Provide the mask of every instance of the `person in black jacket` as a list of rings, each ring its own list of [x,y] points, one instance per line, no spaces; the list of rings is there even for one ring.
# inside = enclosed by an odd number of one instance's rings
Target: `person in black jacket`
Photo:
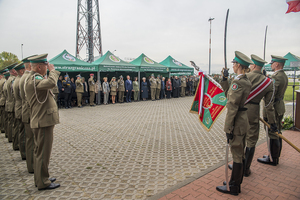
[[[179,96],[180,81],[176,75],[174,80],[173,78],[173,85],[172,83],[173,89],[173,96],[174,98],[178,98]]]
[[[64,99],[65,105],[64,105],[66,109],[71,108],[71,97],[72,87],[70,79],[68,75],[65,75],[64,78],[65,80],[62,81],[63,89],[62,89],[64,92]]]
[[[63,98],[63,94],[62,87],[63,89],[62,82],[63,77],[61,76],[59,76],[59,78],[57,82],[58,90],[59,88],[58,101],[58,108],[62,107],[61,106],[61,99]]]

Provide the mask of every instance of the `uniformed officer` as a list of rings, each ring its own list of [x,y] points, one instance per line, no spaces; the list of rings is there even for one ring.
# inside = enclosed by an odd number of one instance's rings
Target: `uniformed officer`
[[[110,82],[110,94],[112,99],[112,103],[115,104],[115,98],[117,93],[118,87],[118,83],[116,82],[116,78],[114,77],[112,77],[112,80]]]
[[[159,100],[160,98],[161,86],[161,82],[160,75],[158,75],[156,81],[156,93],[155,91],[156,95],[154,96],[156,96],[156,100]]]
[[[30,126],[30,111],[29,104],[26,99],[25,95],[25,91],[24,84],[26,79],[30,73],[31,69],[31,65],[29,60],[27,59],[29,58],[37,55],[33,55],[23,59],[22,62],[23,62],[25,67],[25,71],[19,82],[20,94],[22,101],[22,122],[24,123],[26,140],[26,146],[25,144],[26,150],[25,149],[26,155],[26,159],[27,169],[29,173],[34,173],[34,138],[32,130]]]
[[[0,115],[1,119],[0,126],[1,133],[5,133],[6,136],[6,134],[4,129],[5,117],[5,105],[6,99],[4,95],[4,91],[3,88],[5,81],[6,83],[6,77],[5,79],[4,73],[7,72],[7,69],[4,69],[0,71],[0,78],[1,76],[0,85]]]
[[[285,73],[283,69],[285,62],[287,59],[283,57],[279,56],[271,55],[272,59],[270,64],[271,64],[272,71],[274,71],[274,72],[271,77],[275,83],[274,103],[273,105],[275,112],[275,117],[278,130],[278,131],[281,135],[282,124],[281,124],[285,110],[285,105],[283,99],[286,90],[288,85],[288,78]],[[265,164],[269,164],[275,166],[279,163],[279,158],[281,153],[282,145],[282,139],[273,131],[269,131],[270,143],[270,151],[272,158],[272,163],[270,159],[267,155],[263,158],[258,158],[257,161]],[[271,123],[272,123],[271,119],[269,119],[269,116],[264,116],[265,119]],[[267,100],[264,104],[268,104]]]
[[[91,72],[90,77],[88,81],[89,86],[90,100],[90,106],[95,106],[94,100],[95,98],[95,87],[94,74],[92,73]]]
[[[226,134],[227,140],[231,147],[231,151],[233,159],[233,167],[231,177],[229,184],[229,192],[226,188],[226,186],[219,186],[215,189],[223,193],[228,193],[234,195],[238,195],[240,191],[240,186],[242,182],[243,176],[243,162],[242,162],[244,155],[244,143],[246,134],[249,129],[249,125],[246,111],[247,109],[243,106],[246,100],[250,93],[251,88],[251,84],[245,73],[246,70],[252,62],[247,56],[237,50],[235,53],[235,57],[233,61],[233,71],[238,75],[233,81],[230,87],[227,80],[228,74],[228,69],[223,69],[224,78],[221,84],[224,90],[228,100],[226,105],[227,109],[227,112],[225,120],[224,130]]]
[[[150,79],[149,82],[150,82],[151,96],[152,101],[155,101],[156,90],[157,86],[157,79],[154,78],[154,74],[152,74]]]
[[[17,65],[13,68],[17,71],[18,75],[15,79],[14,83],[13,84],[14,97],[15,101],[15,109],[14,107],[15,113],[16,122],[15,131],[14,129],[15,134],[19,136],[19,140],[18,138],[19,143],[19,147],[22,160],[26,160],[26,146],[25,148],[26,142],[26,138],[24,125],[22,121],[22,99],[20,95],[20,80],[23,75],[25,71],[25,67],[23,62],[22,62]]]
[[[250,73],[247,74],[247,76],[250,81],[252,85],[251,90],[252,93],[251,100],[249,99],[245,106],[247,108],[247,112],[250,128],[246,135],[246,146],[245,153],[244,172],[244,176],[248,177],[251,173],[250,168],[255,151],[255,147],[258,140],[260,127],[259,123],[260,113],[260,102],[263,97],[267,103],[265,110],[272,128],[275,132],[277,128],[275,121],[275,116],[273,106],[273,83],[271,79],[265,77],[262,72],[262,67],[268,62],[253,54],[252,53],[251,58],[253,62],[250,66]],[[259,88],[264,88],[263,90]],[[232,168],[232,166],[229,167]]]
[[[8,113],[8,140],[9,142],[13,142],[13,149],[15,150],[19,150],[19,146],[18,135],[15,135],[18,133],[15,133],[14,128],[16,124],[14,109],[14,103],[15,105],[13,91],[12,85],[17,75],[17,73],[15,69],[12,69],[19,63],[15,63],[10,65],[6,68],[9,70],[10,76],[8,80],[7,81],[6,86],[7,96],[6,101],[5,108]]]
[[[62,87],[63,85],[62,91],[63,89],[64,97],[65,107],[66,109],[71,108],[71,104],[72,90],[71,82],[69,76],[69,75],[66,74],[64,77],[64,80],[62,82]]]
[[[82,108],[82,95],[84,92],[84,88],[83,83],[81,77],[81,75],[79,74],[76,76],[77,78],[76,82],[75,80],[76,87],[75,91],[77,96],[77,106],[80,108]]]
[[[8,70],[9,69],[3,69],[5,70],[3,74],[5,78],[5,81],[3,85],[3,90],[2,94],[3,94],[1,97],[1,104],[3,111],[3,115],[0,117],[3,117],[3,126],[5,134],[5,137],[8,138],[8,113],[6,109],[7,90],[7,81],[10,76],[10,74]]]
[[[187,88],[186,80],[186,76],[183,76],[181,79],[181,96],[184,97],[185,96],[186,86]]]
[[[28,102],[30,106],[30,113],[31,118],[30,125],[33,131],[36,145],[35,146],[34,157],[35,155],[34,166],[34,174],[35,184],[39,190],[59,188],[60,184],[52,183],[57,179],[49,180],[49,174],[48,169],[52,147],[53,139],[53,130],[55,125],[59,123],[58,109],[51,89],[56,85],[60,72],[56,71],[53,64],[49,64],[47,61],[47,54],[40,55],[29,58],[30,62],[31,62],[32,70],[28,76],[25,81],[25,95]],[[43,76],[45,76],[47,72],[47,68],[49,71],[49,77],[45,80]]]
[[[124,101],[124,100],[125,84],[123,78],[122,74],[119,78],[120,78],[118,81],[118,101],[121,103],[125,102]]]

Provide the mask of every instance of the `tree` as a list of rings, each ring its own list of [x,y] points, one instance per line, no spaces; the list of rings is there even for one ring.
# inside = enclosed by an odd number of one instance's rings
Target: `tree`
[[[14,63],[16,62],[20,62],[18,58],[15,54],[8,52],[2,51],[4,52],[0,53],[0,69],[2,69],[9,65]]]

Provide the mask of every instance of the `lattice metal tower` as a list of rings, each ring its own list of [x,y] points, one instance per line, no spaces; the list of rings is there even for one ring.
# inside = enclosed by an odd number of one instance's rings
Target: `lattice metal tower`
[[[100,21],[99,8],[99,4],[98,0],[78,0],[77,11],[77,20],[76,43],[76,58],[80,58],[79,52],[85,47],[86,49],[86,58],[88,62],[93,62],[94,60],[94,50],[99,53],[102,57],[102,45],[101,40]]]

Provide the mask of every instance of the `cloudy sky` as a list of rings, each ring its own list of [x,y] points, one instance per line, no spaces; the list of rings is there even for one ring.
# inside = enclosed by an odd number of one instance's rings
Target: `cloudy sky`
[[[103,52],[116,50],[115,54],[122,59],[126,57],[137,58],[142,52],[159,63],[169,55],[183,63],[190,66],[189,60],[195,61],[204,71],[208,71],[209,55],[208,51],[209,43],[209,24],[208,19],[211,17],[215,18],[212,23],[212,72],[219,72],[224,65],[223,46],[225,17],[227,9],[230,9],[228,24],[227,43],[228,66],[234,55],[234,51],[238,50],[248,55],[253,54],[263,57],[264,32],[267,24],[268,26],[266,60],[270,61],[270,54],[283,55],[290,52],[300,57],[300,12],[296,13],[285,14],[288,7],[285,0],[158,0],[99,0]],[[0,0],[0,52],[7,51],[15,54],[21,59],[21,44],[24,44],[23,49],[24,57],[34,54],[49,53],[49,58],[54,57],[65,49],[74,55],[76,46],[77,0]],[[79,54],[85,59],[85,49]]]

